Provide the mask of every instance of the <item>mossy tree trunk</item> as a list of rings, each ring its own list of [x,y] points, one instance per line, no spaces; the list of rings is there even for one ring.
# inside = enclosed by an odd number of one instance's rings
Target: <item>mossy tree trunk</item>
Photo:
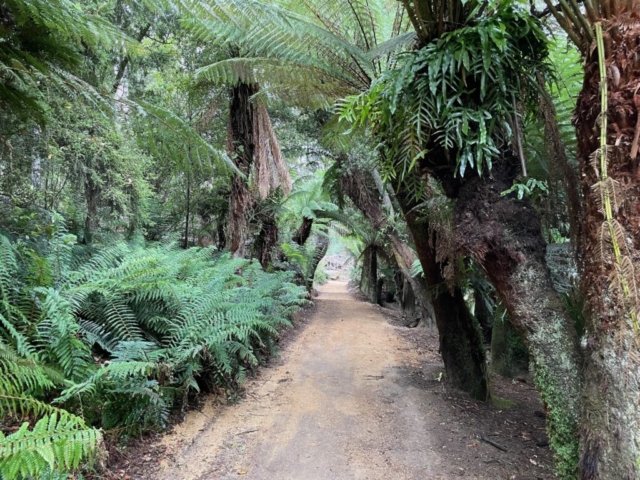
[[[486,363],[486,354],[480,329],[468,309],[461,289],[457,287],[449,288],[442,274],[443,266],[437,261],[431,238],[433,234],[430,230],[428,223],[422,219],[409,202],[400,201],[410,231],[413,237],[420,262],[422,266],[427,284],[438,291],[432,296],[433,309],[440,342],[440,351],[449,381],[455,386],[470,393],[475,398],[485,400],[490,396]]]
[[[454,215],[456,247],[460,253],[471,256],[485,271],[506,308],[512,322],[528,346],[535,373],[535,380],[543,401],[549,410],[547,425],[551,445],[555,452],[558,471],[564,476],[571,477],[576,471],[578,450],[576,438],[582,389],[581,360],[576,330],[562,300],[554,289],[545,259],[546,244],[542,236],[539,216],[528,200],[518,201],[514,194],[504,196],[500,194],[509,188],[519,169],[519,161],[510,154],[506,154],[494,164],[491,175],[466,179],[459,187]]]
[[[584,406],[582,420],[580,474],[581,479],[613,479],[628,480],[640,478],[640,346],[638,330],[638,281],[640,269],[640,176],[638,150],[640,131],[640,93],[637,88],[640,72],[640,26],[638,22],[640,3],[634,1],[626,4],[627,11],[616,16],[613,9],[611,19],[603,23],[604,63],[608,94],[605,108],[608,127],[605,133],[606,151],[603,170],[599,134],[602,124],[601,85],[599,73],[598,47],[589,51],[586,61],[583,89],[578,98],[575,121],[581,170],[580,176],[585,202],[583,233],[580,244],[582,261],[582,285],[587,304]]]

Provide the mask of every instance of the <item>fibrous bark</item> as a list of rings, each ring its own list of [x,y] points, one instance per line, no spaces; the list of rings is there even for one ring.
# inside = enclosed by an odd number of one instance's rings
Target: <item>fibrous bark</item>
[[[637,479],[640,475],[640,353],[638,341],[638,296],[637,281],[640,268],[640,179],[638,168],[637,147],[640,133],[640,60],[638,53],[640,46],[639,2],[631,2],[626,5],[630,10],[615,16],[604,25],[604,53],[606,68],[608,96],[607,100],[606,167],[608,178],[604,178],[599,160],[601,113],[598,49],[591,49],[587,56],[584,85],[577,104],[575,118],[585,209],[581,247],[582,288],[586,296],[588,316],[586,320],[585,389],[582,421],[580,475],[581,479]],[[606,196],[611,207],[608,213],[603,209]],[[613,242],[614,236],[619,251],[614,253]]]
[[[274,215],[270,212],[262,216],[261,221],[261,226],[260,231],[254,243],[254,252],[253,256],[258,259],[264,270],[273,262],[273,256],[275,248],[278,244],[278,228]]]
[[[547,425],[551,445],[555,451],[558,470],[564,475],[574,475],[577,461],[577,447],[576,436],[580,407],[579,403],[582,390],[581,361],[576,330],[562,300],[554,289],[545,259],[546,244],[543,238],[538,214],[527,200],[519,201],[513,193],[504,197],[501,193],[509,188],[519,169],[519,160],[508,152],[494,164],[491,175],[467,179],[460,184],[454,214],[456,247],[459,253],[470,256],[483,268],[507,310],[512,322],[528,346],[535,373],[535,380],[543,401],[549,410]]]
[[[376,191],[374,180],[361,171],[356,171],[341,176],[342,190],[370,220],[375,228],[388,236],[397,263],[404,277],[411,285],[425,319],[434,319],[439,332],[440,350],[448,379],[454,386],[468,392],[476,398],[486,400],[489,394],[484,347],[480,332],[469,312],[460,289],[455,287],[452,292],[446,287],[442,272],[443,266],[436,259],[436,252],[429,238],[432,233],[427,222],[416,213],[414,198],[400,190],[397,198],[405,214],[406,221],[415,243],[417,254],[424,271],[424,279],[414,278],[410,272],[413,262],[416,258],[411,249],[399,237],[389,223],[381,207],[379,196],[370,194]],[[427,286],[438,291],[434,296],[430,295]]]
[[[318,266],[326,254],[328,250],[330,242],[326,232],[322,232],[326,234],[318,236],[316,244],[312,258],[308,266],[307,271],[307,279],[308,289],[311,290],[313,283],[316,271]]]
[[[254,160],[255,147],[254,140],[254,107],[250,99],[257,91],[257,86],[241,83],[232,89],[232,96],[230,110],[230,122],[228,147],[229,153],[239,171],[248,177]],[[235,174],[232,180],[227,233],[227,242],[230,252],[236,257],[245,257],[245,247],[249,230],[248,221],[248,212],[254,202],[248,187],[247,179]]]
[[[301,246],[305,244],[311,233],[313,224],[313,219],[304,217],[300,226],[296,232],[293,237],[294,242]]]
[[[379,303],[379,299],[377,295],[378,267],[378,262],[377,247],[373,245],[368,245],[362,253],[363,261],[360,284],[360,289],[367,297],[371,303]]]
[[[478,290],[474,290],[474,315],[482,331],[485,342],[491,342],[492,336],[492,330],[494,322],[491,310],[488,308],[482,293]]]
[[[461,289],[456,286],[449,289],[442,274],[444,266],[437,259],[433,239],[434,232],[430,229],[426,220],[420,217],[409,197],[400,197],[399,199],[423,269],[426,282],[432,289],[438,289],[431,299],[440,342],[440,351],[445,367],[447,377],[453,385],[471,393],[475,398],[486,400],[489,396],[489,391],[485,352],[481,333],[466,305]]]

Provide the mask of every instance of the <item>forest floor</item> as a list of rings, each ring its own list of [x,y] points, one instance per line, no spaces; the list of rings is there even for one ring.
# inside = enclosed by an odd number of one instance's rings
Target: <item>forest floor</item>
[[[354,479],[553,479],[551,455],[544,432],[544,420],[538,397],[528,377],[513,381],[495,377],[492,386],[497,402],[479,403],[441,382],[443,367],[438,354],[437,335],[426,329],[409,329],[402,326],[395,311],[364,303],[349,292],[345,281],[331,281],[321,288],[316,302],[282,349],[281,355],[245,384],[244,398],[234,404],[220,405],[209,399],[199,411],[193,411],[167,435],[141,442],[113,465],[110,478],[184,480],[235,479],[275,480]],[[481,440],[481,436],[504,448],[505,452]]]

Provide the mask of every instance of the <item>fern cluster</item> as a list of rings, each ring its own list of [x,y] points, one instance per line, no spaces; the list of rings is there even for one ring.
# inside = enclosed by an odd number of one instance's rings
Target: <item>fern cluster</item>
[[[163,427],[171,411],[185,407],[189,393],[219,387],[234,389],[250,367],[273,348],[278,326],[286,324],[291,313],[305,302],[306,289],[290,284],[291,273],[264,273],[258,265],[207,249],[179,250],[168,244],[144,246],[122,243],[94,252],[78,253],[72,237],[59,232],[54,235],[46,252],[41,254],[0,236],[0,478],[21,478],[74,469],[97,448],[103,432],[131,435]]]

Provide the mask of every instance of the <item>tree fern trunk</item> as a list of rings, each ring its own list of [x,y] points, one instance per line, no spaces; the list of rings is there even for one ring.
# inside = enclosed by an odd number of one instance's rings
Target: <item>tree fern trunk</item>
[[[304,217],[300,226],[293,237],[294,242],[301,246],[305,244],[311,233],[312,228],[313,224],[313,219],[308,218]]]
[[[84,235],[85,239],[85,243],[90,244],[93,240],[93,236],[98,225],[98,207],[100,199],[101,189],[99,185],[94,178],[95,172],[87,172],[85,180],[85,195],[87,210],[85,220],[85,230]]]
[[[229,154],[240,171],[248,177],[254,160],[255,149],[253,128],[254,124],[254,108],[251,102],[251,96],[257,92],[257,86],[242,83],[232,89],[232,96],[230,110],[230,123],[228,143]],[[243,257],[247,254],[245,248],[249,231],[248,218],[249,211],[253,204],[253,200],[247,184],[247,180],[235,174],[232,181],[227,234],[227,243],[232,254],[237,257]]]
[[[278,243],[278,229],[275,216],[270,212],[262,216],[261,228],[254,244],[254,257],[258,259],[264,270],[272,263],[274,250]]]
[[[417,257],[413,251],[399,236],[396,231],[391,225],[385,212],[382,208],[382,203],[391,207],[390,196],[379,186],[374,174],[366,173],[360,170],[354,170],[341,176],[341,188],[345,195],[350,198],[355,205],[365,216],[376,230],[385,233],[385,243],[389,243],[396,263],[405,281],[409,283],[413,292],[417,306],[410,313],[406,323],[415,326],[421,322],[427,322],[431,327],[434,314],[427,286],[422,279],[413,278],[411,271],[412,266]]]
[[[189,235],[190,225],[189,223],[191,211],[190,212],[191,200],[191,180],[189,172],[187,170],[187,182],[186,199],[185,206],[186,210],[185,221],[185,226],[183,248],[186,249],[189,247]]]
[[[371,221],[375,228],[381,231],[391,231],[389,236],[396,260],[407,281],[411,282],[414,292],[420,299],[426,317],[434,318],[438,330],[440,342],[440,351],[449,381],[456,387],[468,392],[477,399],[486,400],[489,394],[486,370],[485,353],[481,335],[466,305],[461,291],[457,287],[453,293],[449,291],[441,274],[443,266],[436,260],[435,251],[429,240],[430,234],[428,224],[420,219],[411,196],[402,189],[397,193],[397,198],[405,214],[405,218],[414,240],[418,257],[423,267],[425,278],[424,284],[413,278],[409,271],[414,259],[408,256],[407,250],[388,223],[377,197],[371,196],[370,192],[375,190],[375,185],[371,188],[364,173],[356,171],[342,177],[341,181],[343,191]],[[438,294],[430,296],[426,286],[438,289]]]
[[[316,271],[320,263],[325,256],[328,250],[330,242],[328,235],[319,235],[317,241],[313,256],[309,264],[307,274],[307,278],[308,288],[310,291],[313,287],[313,284]]]
[[[582,388],[581,373],[581,360],[575,326],[566,311],[565,305],[554,289],[545,259],[546,244],[542,236],[539,217],[529,201],[518,201],[514,194],[502,197],[501,193],[509,188],[519,169],[519,160],[506,153],[503,158],[495,162],[490,176],[477,177],[465,180],[459,188],[454,215],[456,246],[459,252],[473,257],[486,272],[508,312],[512,322],[528,346],[535,371],[536,384],[549,411],[547,426],[551,444],[555,451],[558,469],[565,476],[575,475],[577,456],[576,434],[579,415],[579,402]]]
[[[448,380],[455,386],[470,393],[474,398],[485,400],[489,397],[489,391],[485,352],[481,332],[470,313],[464,300],[462,291],[457,287],[449,290],[442,275],[443,265],[436,260],[436,252],[430,239],[431,233],[428,225],[413,208],[410,202],[404,198],[400,201],[410,231],[414,240],[427,285],[438,290],[431,298],[440,342],[440,351],[445,367]]]
[[[584,404],[582,422],[580,474],[581,479],[638,479],[640,475],[640,357],[638,330],[638,296],[637,281],[640,270],[640,173],[638,169],[637,145],[640,132],[640,93],[638,89],[640,30],[637,19],[638,1],[629,4],[635,11],[613,19],[604,24],[604,52],[608,88],[607,111],[608,128],[606,134],[607,153],[605,178],[599,163],[599,155],[593,155],[600,147],[599,137],[601,108],[598,49],[591,50],[586,63],[583,89],[578,100],[575,117],[581,171],[581,181],[585,199],[585,212],[581,242],[582,280],[588,308]],[[604,207],[606,196],[610,205],[609,213]],[[619,251],[616,255],[613,246],[613,238]]]
[[[420,324],[430,327],[434,327],[433,320],[435,316],[431,299],[427,286],[422,278],[414,278],[411,274],[411,269],[417,257],[411,248],[396,235],[391,233],[390,237],[391,247],[397,264],[404,279],[408,285],[414,298],[415,308],[411,315],[406,315],[407,326],[417,326]]]
[[[366,296],[371,303],[378,303],[377,294],[378,262],[376,247],[372,245],[368,245],[365,249],[362,255],[363,257],[363,262],[360,285],[360,289]]]
[[[482,331],[485,342],[491,342],[492,336],[492,331],[494,320],[492,316],[492,313],[485,303],[482,293],[477,290],[474,290],[474,302],[475,304],[474,315]]]

